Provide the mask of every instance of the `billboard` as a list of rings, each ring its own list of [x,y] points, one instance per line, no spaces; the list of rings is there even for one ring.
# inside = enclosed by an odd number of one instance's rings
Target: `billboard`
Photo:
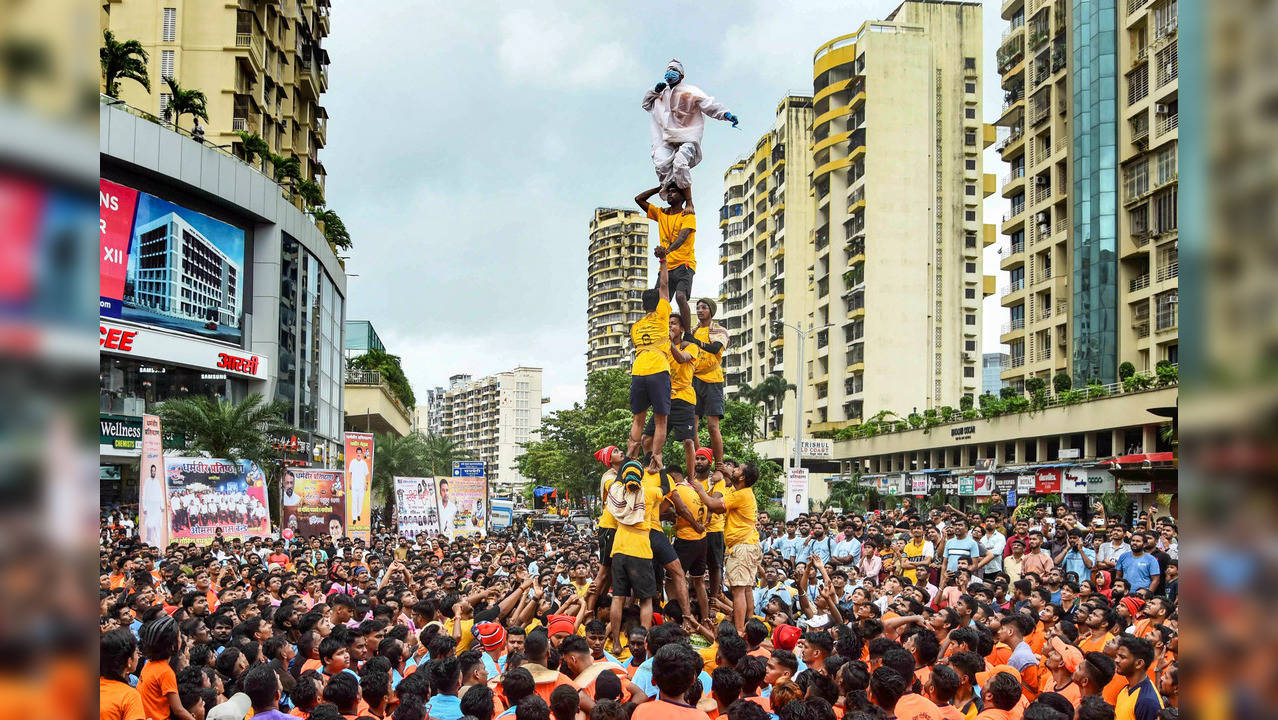
[[[348,535],[352,538],[362,538],[366,541],[371,541],[371,487],[374,457],[374,435],[367,433],[346,432],[344,439],[344,455],[347,497],[346,510],[346,527]]]
[[[287,539],[298,537],[304,538],[328,536],[335,539],[344,536],[346,531],[346,496],[343,471],[295,468],[285,468],[280,480],[281,535]]]
[[[438,477],[436,483],[439,517],[441,533],[451,538],[471,536],[486,536],[486,524],[487,482],[485,477],[466,476]]]
[[[437,499],[435,478],[426,477],[394,477],[396,510],[399,536],[412,539],[422,532],[430,536],[437,536],[440,532],[439,509]]]
[[[165,457],[164,462],[168,495],[170,541],[208,544],[220,533],[224,539],[268,536],[270,529],[264,474],[254,463],[243,460],[235,464],[226,460],[195,457]]]
[[[126,320],[236,344],[242,341],[244,305],[245,234],[242,229],[143,192],[105,180],[100,180],[100,316]]]
[[[787,522],[793,520],[803,513],[808,512],[809,472],[807,468],[789,468],[787,476],[787,483],[785,491],[785,517]]]
[[[168,494],[164,464],[161,422],[159,416],[146,414],[141,417],[140,437],[139,534],[139,538],[142,542],[157,548],[167,547],[170,526],[169,521]]]

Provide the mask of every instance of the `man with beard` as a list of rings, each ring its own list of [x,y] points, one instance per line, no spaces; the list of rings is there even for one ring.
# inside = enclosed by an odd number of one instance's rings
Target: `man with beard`
[[[715,600],[722,596],[723,570],[726,549],[723,535],[725,515],[706,507],[708,518],[705,525],[706,533],[706,561],[708,577],[707,592],[712,609]],[[700,483],[710,497],[722,499],[726,488],[726,480],[724,472],[718,469],[712,469],[713,451],[708,448],[701,448],[696,451],[694,465],[694,481]],[[723,460],[724,465],[729,472],[736,467],[735,461]]]
[[[1149,641],[1129,635],[1123,635],[1118,638],[1118,645],[1115,663],[1117,674],[1125,678],[1127,685],[1119,693],[1115,706],[1115,720],[1156,720],[1164,705],[1162,699],[1150,678],[1148,671],[1154,657],[1154,647]]]

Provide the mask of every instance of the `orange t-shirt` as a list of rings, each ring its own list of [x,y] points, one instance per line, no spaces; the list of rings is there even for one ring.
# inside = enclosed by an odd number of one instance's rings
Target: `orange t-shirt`
[[[1105,687],[1102,692],[1102,696],[1105,702],[1111,705],[1115,705],[1119,695],[1123,689],[1127,687],[1128,682],[1126,677],[1116,673],[1109,683]]]
[[[1047,690],[1053,692],[1058,693],[1069,699],[1072,705],[1077,709],[1081,702],[1081,690],[1075,682],[1072,681],[1062,688],[1058,688],[1051,684]]]
[[[1044,627],[1040,620],[1034,632],[1025,637],[1025,641],[1036,655],[1041,655],[1043,647],[1046,641],[1046,637]]]
[[[765,698],[758,695],[748,697],[739,698],[754,703],[761,707],[770,714],[774,713],[770,702],[770,698]]]
[[[302,710],[298,708],[294,708],[287,714],[297,717],[305,719],[309,717],[310,713],[306,711]]]
[[[175,673],[167,660],[147,662],[141,673],[138,686],[144,709],[149,720],[167,720],[170,716],[170,705],[168,694],[178,692]]]
[[[962,712],[952,705],[948,703],[948,704],[937,706],[943,720],[965,720],[965,716]]]
[[[634,710],[630,720],[709,720],[709,716],[705,712],[694,707],[662,699],[658,699],[654,701],[641,704]]]
[[[1003,643],[996,643],[990,654],[986,656],[986,660],[993,666],[1007,664],[1007,660],[1011,657],[1012,651],[1010,647]]]
[[[942,720],[942,715],[937,705],[918,693],[908,693],[900,698],[894,708],[894,713],[897,718],[904,718],[910,720],[921,720],[925,718],[932,720]]]
[[[1010,720],[1010,712],[991,707],[986,709],[977,715],[976,720]]]
[[[1112,633],[1106,633],[1103,637],[1098,640],[1093,640],[1089,634],[1087,637],[1080,636],[1077,645],[1084,654],[1088,652],[1103,652],[1104,647],[1113,637]]]
[[[127,684],[116,680],[100,677],[100,720],[143,720],[147,717],[139,692]]]
[[[919,682],[921,687],[925,687],[930,680],[932,673],[932,669],[929,665],[915,669],[914,675]]]

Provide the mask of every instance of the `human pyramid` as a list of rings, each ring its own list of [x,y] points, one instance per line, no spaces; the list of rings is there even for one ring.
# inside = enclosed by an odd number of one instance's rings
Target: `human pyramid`
[[[104,515],[101,540],[101,715],[102,719],[254,720],[368,718],[406,720],[834,720],[1175,720],[1178,702],[1177,535],[1172,517],[1109,517],[1099,503],[1085,516],[1040,504],[1031,516],[996,505],[983,514],[946,506],[919,513],[907,500],[883,512],[807,515],[776,524],[755,503],[756,467],[724,457],[717,425],[724,412],[721,358],[729,336],[714,320],[713,300],[696,301],[698,325],[691,326],[689,299],[695,267],[695,227],[689,170],[699,161],[704,115],[736,124],[738,119],[684,79],[683,65],[674,60],[642,104],[652,114],[654,164],[660,183],[635,200],[660,227],[659,280],[643,297],[645,316],[632,327],[631,433],[625,445],[598,450],[604,507],[593,535],[569,525],[542,532],[530,526],[456,540],[375,527],[371,542],[347,537],[215,539],[207,546],[151,547],[136,540],[133,521]],[[686,467],[666,465],[661,458],[668,428],[685,450]],[[707,420],[709,446],[698,446],[701,419]],[[646,201],[658,192],[669,205],[659,209]],[[662,520],[673,521],[673,544],[662,530]]]

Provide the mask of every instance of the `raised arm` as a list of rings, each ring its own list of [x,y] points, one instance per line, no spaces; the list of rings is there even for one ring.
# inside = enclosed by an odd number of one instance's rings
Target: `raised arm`
[[[660,186],[655,187],[640,193],[634,199],[639,208],[647,214],[649,207],[648,199],[661,190]]]
[[[659,297],[668,302],[670,298],[668,278],[668,265],[664,256],[659,259],[659,274],[658,287]]]
[[[712,512],[721,514],[726,513],[726,504],[721,494],[716,494],[712,495],[708,494],[700,482],[692,482],[691,485],[701,501]]]
[[[704,532],[704,527],[687,506],[677,491],[670,493],[669,498],[678,516],[684,518],[694,529],[698,533]],[[691,485],[695,485],[698,483],[686,483]]]

